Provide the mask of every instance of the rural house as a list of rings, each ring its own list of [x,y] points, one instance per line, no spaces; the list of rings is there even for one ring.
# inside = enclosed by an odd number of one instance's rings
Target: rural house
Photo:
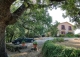
[[[68,33],[69,32],[74,33],[74,30],[73,25],[67,22],[62,22],[64,23],[60,23],[57,28],[58,28],[59,32],[58,30],[57,36],[62,35],[64,35]]]

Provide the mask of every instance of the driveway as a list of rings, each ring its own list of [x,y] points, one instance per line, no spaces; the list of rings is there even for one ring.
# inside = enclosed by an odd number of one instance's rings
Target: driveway
[[[46,41],[49,40],[53,40],[55,38],[51,37],[43,37],[39,38],[38,40],[36,40],[38,44],[42,44]]]
[[[43,45],[45,41],[49,40],[53,40],[55,38],[51,37],[43,37],[39,38],[36,40],[38,44],[38,51],[31,51],[31,49],[33,46],[33,44],[31,43],[26,43],[27,47],[28,48],[20,50],[21,52],[22,53],[17,52],[13,52],[7,51],[7,52],[9,56],[10,57],[32,57],[30,56],[34,57],[32,56],[34,55],[35,56],[36,54],[36,57],[38,53],[39,54]],[[76,38],[63,38],[66,40],[71,40]],[[32,55],[29,54],[33,54],[33,55]]]
[[[11,57],[32,57],[30,56],[34,57],[33,56],[29,54],[33,54],[34,56],[40,53],[42,47],[45,41],[54,39],[51,37],[42,37],[44,38],[39,38],[36,40],[38,44],[38,51],[32,51],[31,53],[31,48],[33,47],[33,43],[26,43],[27,47],[28,48],[20,50],[21,52],[22,53],[16,52],[11,52],[7,50],[8,56]]]

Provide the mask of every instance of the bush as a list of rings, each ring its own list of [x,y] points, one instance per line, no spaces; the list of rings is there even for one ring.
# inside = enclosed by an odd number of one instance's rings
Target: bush
[[[66,35],[62,34],[58,37],[66,37],[64,36]]]
[[[44,44],[43,48],[42,49],[42,53],[43,57],[80,57],[80,49],[73,48],[59,45],[57,44],[55,44],[51,41],[46,41]]]
[[[62,38],[55,38],[54,37],[53,42],[64,42],[64,39]]]
[[[76,34],[75,37],[80,37],[80,35]]]
[[[24,40],[20,43],[24,44],[26,42]]]
[[[74,37],[74,34],[72,32],[68,32],[66,35],[66,37]]]
[[[32,43],[37,45],[37,42],[35,41]]]

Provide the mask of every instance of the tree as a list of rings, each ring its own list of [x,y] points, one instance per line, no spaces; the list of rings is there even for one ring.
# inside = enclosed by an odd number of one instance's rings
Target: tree
[[[65,17],[69,17],[71,22],[74,22],[79,29],[80,27],[80,0],[68,0],[61,5],[62,10],[66,10],[66,14],[62,15]]]
[[[57,27],[59,23],[57,20],[54,25],[50,25],[49,29],[48,27],[48,31],[50,34],[50,36],[57,36],[58,28]]]
[[[6,28],[6,42],[12,42],[12,40],[14,40],[16,38],[24,36],[25,32],[25,28],[24,30],[23,26],[20,25],[19,21],[17,22],[16,23],[12,25],[8,25]]]
[[[10,11],[11,5],[13,4],[14,6],[16,2],[15,2],[16,0],[0,0],[0,57],[8,57],[6,56],[6,51],[5,51],[5,30],[6,30],[6,28],[8,25],[13,24],[17,21],[18,18],[19,18],[19,16],[21,16],[22,14],[25,10],[28,10],[29,8],[32,9],[32,8],[41,8],[41,7],[48,7],[54,4],[53,3],[54,1],[60,2],[64,0],[37,0],[35,1],[35,0],[20,0],[20,2],[19,3],[22,6],[18,7],[18,9],[15,10],[14,12],[12,12]],[[17,0],[18,2],[19,0]],[[34,2],[33,2],[34,1]],[[13,2],[14,2],[14,3]],[[16,6],[17,6],[17,5]]]
[[[44,31],[46,28],[47,27],[51,24],[52,20],[52,19],[49,15],[49,14],[46,9],[42,8],[40,9],[35,9],[33,10],[35,11],[31,10],[32,11],[30,17],[27,19],[25,18],[25,21],[23,20],[24,22],[22,22],[22,26],[23,24],[24,28],[27,28],[29,33],[27,33],[27,37],[29,34],[30,33],[31,33],[36,36],[41,35],[45,33],[45,31]],[[23,18],[21,19],[24,19],[24,16]],[[45,26],[46,26],[46,27],[45,28]]]
[[[48,12],[46,8],[45,9],[43,8],[40,9],[36,9],[32,10],[32,9],[28,11],[30,11],[30,14],[28,14],[29,12],[25,11],[21,17],[19,17],[19,20],[13,25],[9,25],[6,29],[6,42],[10,42],[16,38],[24,36],[32,38],[31,37],[33,38],[35,36],[39,36],[44,34],[46,32],[44,31],[46,28],[47,27],[51,24],[52,20],[52,18],[50,17]],[[25,32],[26,30],[26,34]],[[14,8],[14,7],[13,6],[13,8]],[[45,28],[45,26],[46,26],[46,27]]]

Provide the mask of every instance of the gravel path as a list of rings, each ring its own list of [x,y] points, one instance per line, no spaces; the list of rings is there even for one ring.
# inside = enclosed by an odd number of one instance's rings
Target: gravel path
[[[32,43],[28,44],[28,47],[25,49],[19,50],[22,52],[18,53],[20,52],[11,52],[7,50],[8,56],[11,57],[42,57],[40,53],[41,49],[43,45],[46,40],[47,39],[48,40],[53,38],[49,37],[50,38],[46,37],[42,37],[44,38],[40,37],[42,38],[38,38],[34,39],[38,42],[38,51],[31,51],[32,45]]]

